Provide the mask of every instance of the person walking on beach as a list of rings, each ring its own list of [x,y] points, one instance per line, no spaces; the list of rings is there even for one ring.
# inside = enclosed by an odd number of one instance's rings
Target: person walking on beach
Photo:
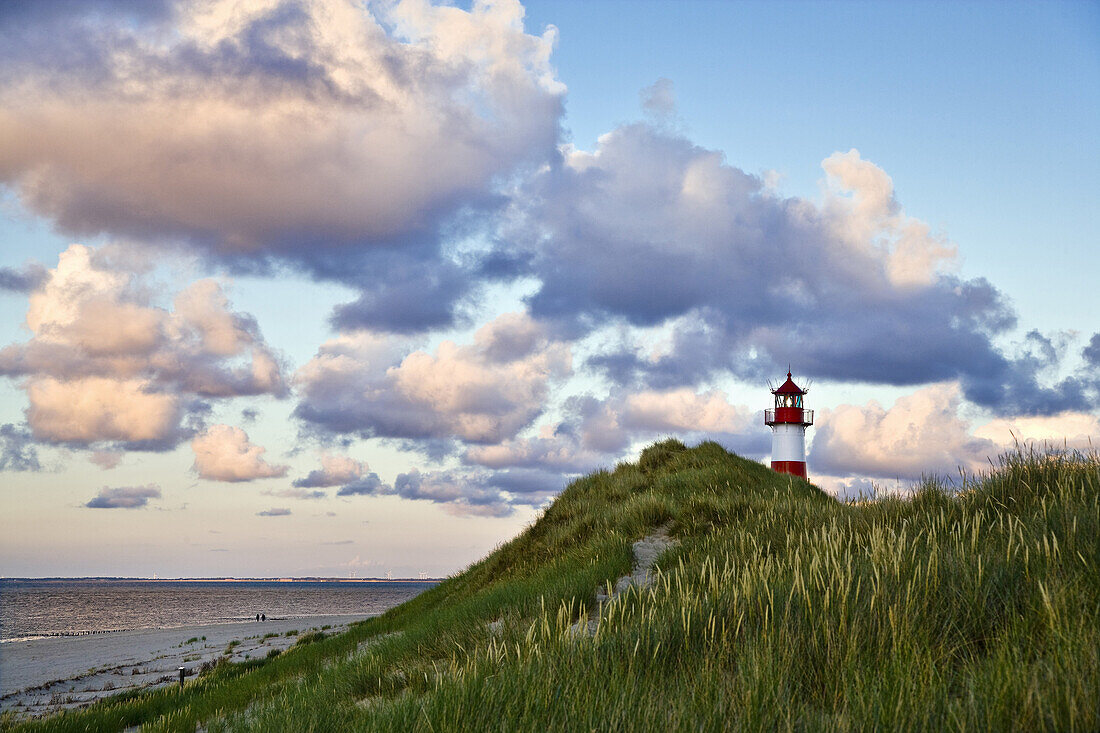
[[[257,622],[260,621],[260,615],[258,612],[256,615],[256,620]]]
[[[266,614],[261,614],[261,621],[266,621]]]

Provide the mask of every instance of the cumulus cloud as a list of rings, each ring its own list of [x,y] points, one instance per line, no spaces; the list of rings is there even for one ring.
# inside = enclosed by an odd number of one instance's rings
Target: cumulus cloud
[[[36,439],[79,446],[113,441],[134,448],[159,449],[172,447],[189,434],[182,419],[201,407],[203,399],[263,394],[285,396],[288,392],[280,360],[263,339],[253,318],[233,311],[219,283],[200,279],[175,296],[172,310],[155,304],[146,281],[129,270],[119,269],[94,249],[74,244],[60,254],[57,267],[30,297],[26,322],[33,335],[29,341],[0,348],[0,375],[22,377],[29,404],[26,417]]]
[[[268,517],[288,516],[291,515],[291,510],[287,508],[272,508],[257,512],[257,516]]]
[[[294,263],[317,275],[359,284],[365,295],[337,319],[404,329],[445,325],[467,285],[452,269],[418,277],[419,265],[441,261],[439,236],[462,212],[497,207],[497,179],[552,158],[558,139],[564,91],[549,61],[557,30],[526,34],[519,0],[476,1],[468,11],[417,0],[366,4],[343,0],[280,0],[247,4],[220,0],[204,3],[182,2],[64,4],[64,12],[20,10],[0,20],[0,38],[10,41],[0,59],[0,180],[17,192],[24,206],[76,234],[113,233],[147,239],[179,236],[244,268],[263,267],[270,257]],[[347,267],[355,256],[375,254]],[[393,277],[376,277],[382,267]]]
[[[42,469],[30,432],[23,427],[8,423],[0,426],[0,471],[8,470],[13,471],[38,471]]]
[[[853,150],[826,158],[822,199],[783,198],[758,178],[727,164],[721,152],[702,148],[664,128],[631,123],[604,135],[593,153],[566,147],[558,164],[545,167],[520,185],[498,234],[498,248],[484,261],[486,277],[530,277],[537,289],[527,300],[533,317],[580,335],[625,325],[623,343],[599,350],[588,362],[616,383],[663,389],[694,385],[723,372],[757,381],[789,361],[796,343],[800,368],[820,378],[906,386],[958,379],[967,399],[1005,414],[1024,409],[1036,413],[1059,411],[1078,396],[1073,381],[1045,387],[1032,361],[1001,351],[992,340],[1015,326],[1015,314],[1002,294],[986,280],[958,278],[954,244],[908,213],[897,200],[890,176]],[[647,353],[634,334],[641,328],[666,328],[670,334],[670,346],[661,353]]]
[[[227,482],[241,482],[259,479],[285,476],[290,467],[283,465],[271,465],[264,460],[265,448],[252,444],[244,430],[237,427],[219,424],[210,427],[191,441],[191,446],[194,453],[194,470],[204,479]]]
[[[975,473],[989,466],[988,459],[996,457],[1002,448],[992,440],[971,434],[970,424],[958,416],[961,399],[960,389],[954,384],[936,384],[900,398],[888,411],[875,401],[862,405],[843,405],[833,409],[820,409],[809,458],[813,470],[836,476],[864,476],[915,480],[930,474],[953,475],[960,469]]]
[[[334,455],[325,453],[321,457],[321,468],[312,470],[305,478],[295,480],[292,486],[300,488],[312,488],[337,486],[350,483],[359,478],[369,471],[369,466],[364,462],[357,461],[347,456]]]
[[[84,505],[89,508],[103,508],[110,509],[117,508],[132,509],[146,506],[150,498],[161,498],[160,488],[154,484],[149,484],[144,486],[113,488],[103,487],[98,495]]]
[[[471,443],[493,443],[512,436],[531,423],[545,406],[551,384],[571,374],[572,360],[569,346],[556,340],[525,316],[508,313],[480,329],[469,346],[444,340],[433,353],[408,350],[407,342],[370,333],[343,335],[322,345],[317,355],[297,372],[296,381],[301,398],[294,414],[317,430],[332,433],[354,433],[362,436],[420,440],[460,440]]]

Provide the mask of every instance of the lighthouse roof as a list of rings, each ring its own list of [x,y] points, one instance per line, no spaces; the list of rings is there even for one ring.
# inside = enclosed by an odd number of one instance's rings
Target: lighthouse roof
[[[773,390],[773,394],[795,394],[802,395],[806,394],[806,391],[800,388],[793,382],[790,370],[787,374],[787,379],[778,389]]]

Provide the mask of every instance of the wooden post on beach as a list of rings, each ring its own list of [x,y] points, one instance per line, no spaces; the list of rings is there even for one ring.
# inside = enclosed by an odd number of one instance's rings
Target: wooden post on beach
[[[184,685],[185,667],[183,666],[178,667],[179,675],[179,679],[180,689],[182,692]]]

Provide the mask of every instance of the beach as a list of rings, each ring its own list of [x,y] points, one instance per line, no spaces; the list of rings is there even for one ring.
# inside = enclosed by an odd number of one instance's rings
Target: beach
[[[178,667],[184,666],[187,677],[194,676],[202,665],[224,656],[233,662],[265,657],[274,649],[283,650],[295,644],[299,635],[317,629],[328,634],[345,629],[349,624],[376,614],[318,616],[187,626],[169,629],[144,629],[74,636],[56,636],[0,644],[0,711],[11,711],[20,717],[34,717],[67,708],[78,707],[119,692],[179,683]]]

